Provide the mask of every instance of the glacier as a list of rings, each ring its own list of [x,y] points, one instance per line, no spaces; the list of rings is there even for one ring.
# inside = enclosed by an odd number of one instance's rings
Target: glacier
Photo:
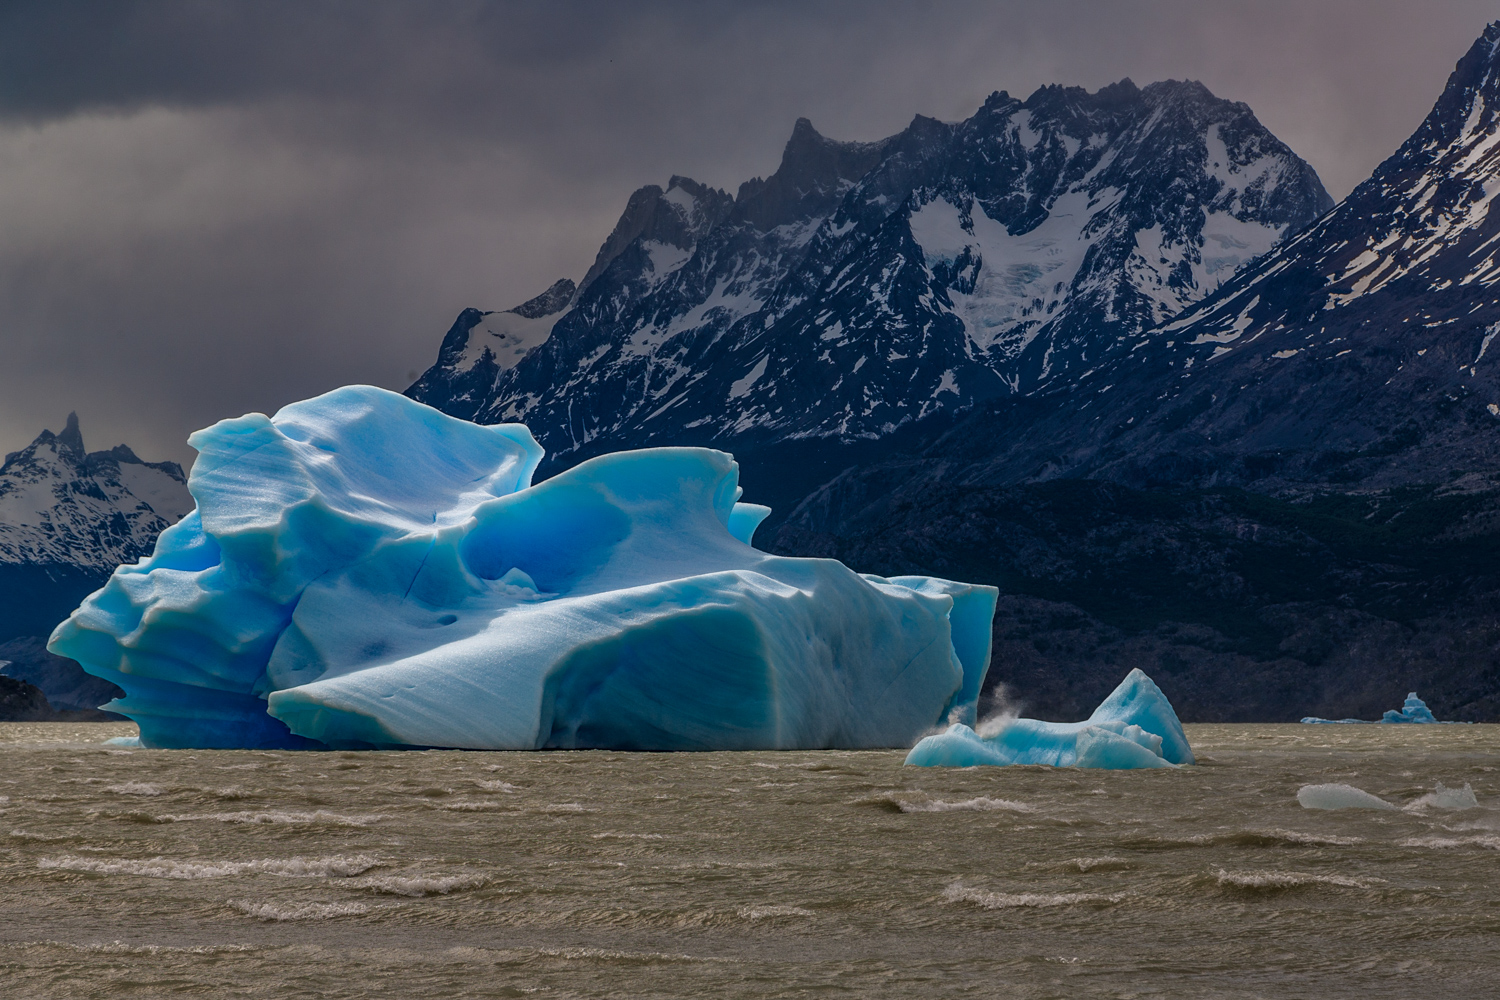
[[[1056,723],[1020,718],[1003,718],[979,730],[963,723],[953,723],[943,732],[926,736],[913,747],[906,759],[906,765],[961,767],[989,765],[1039,764],[1063,767],[1114,769],[1164,768],[1196,762],[1180,721],[1167,698],[1149,677],[1137,668],[1130,673],[1085,722]]]
[[[1436,719],[1424,701],[1414,692],[1410,692],[1405,699],[1402,710],[1386,710],[1380,720],[1374,720],[1375,723],[1395,724],[1433,724],[1441,721]],[[1300,720],[1304,724],[1374,724],[1369,720],[1348,718],[1335,720],[1316,717],[1305,717]]]
[[[904,747],[941,722],[971,722],[989,660],[996,588],[914,576],[887,579],[857,574],[836,560],[778,557],[752,547],[753,534],[770,509],[739,502],[738,467],[729,454],[704,448],[660,448],[605,454],[532,486],[542,451],[523,424],[471,424],[385,389],[352,385],[280,409],[221,421],[188,439],[199,454],[187,483],[196,509],[161,534],[150,557],[122,567],[53,632],[48,648],[125,690],[109,707],[137,722],[141,746],[191,748],[394,748],[703,750]]]

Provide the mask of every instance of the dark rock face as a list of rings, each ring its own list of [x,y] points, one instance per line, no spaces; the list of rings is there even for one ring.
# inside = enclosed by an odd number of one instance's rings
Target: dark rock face
[[[408,391],[413,397],[478,422],[525,421],[549,451],[552,470],[601,451],[652,444],[709,443],[741,451],[789,440],[879,440],[923,417],[993,398],[1035,393],[1094,367],[1130,346],[1126,340],[1202,298],[1244,263],[1312,223],[1331,203],[1313,171],[1259,124],[1246,106],[1217,99],[1199,84],[1170,82],[1139,88],[1126,81],[1091,94],[1076,88],[1045,87],[1024,102],[998,92],[970,119],[953,125],[918,116],[904,132],[876,143],[835,143],[799,119],[776,174],[743,184],[735,198],[682,177],[637,191],[569,304],[536,316],[466,310],[444,340],[437,363]]]
[[[0,676],[0,721],[53,721],[56,714],[41,691],[31,684],[5,676]]]
[[[1109,482],[1067,479],[1004,488],[943,483],[931,491],[903,483],[859,497],[870,473],[851,474],[803,506],[775,540],[778,550],[835,557],[871,572],[893,575],[920,571],[997,584],[1002,590],[990,684],[1005,685],[1033,711],[1060,719],[1084,717],[1132,666],[1156,678],[1184,718],[1199,721],[1297,721],[1304,706],[1334,706],[1337,717],[1378,714],[1413,687],[1430,692],[1450,718],[1478,721],[1500,717],[1500,476],[1479,490],[1457,491],[1425,487],[1353,494],[1321,493],[1275,497],[1232,488],[1143,492]]]
[[[91,712],[115,698],[124,696],[123,690],[110,682],[85,673],[78,662],[47,652],[45,636],[24,636],[0,644],[0,674],[33,685],[42,691],[50,705],[58,711]],[[110,718],[124,718],[110,713],[100,713]]]

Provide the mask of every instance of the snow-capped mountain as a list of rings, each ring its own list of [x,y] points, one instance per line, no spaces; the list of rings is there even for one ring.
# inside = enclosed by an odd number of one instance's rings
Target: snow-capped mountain
[[[1453,718],[1500,719],[1500,303],[1500,214],[1489,210],[1500,183],[1500,28],[1491,24],[1457,66],[1428,117],[1407,142],[1318,224],[1247,266],[1215,293],[1173,320],[1129,339],[1128,350],[1070,381],[1022,399],[992,400],[869,461],[835,468],[767,541],[775,551],[836,557],[878,573],[934,572],[1001,585],[993,676],[1066,715],[1071,697],[1092,698],[1131,664],[1150,670],[1192,718],[1232,720],[1297,719],[1313,703],[1357,710],[1416,687],[1430,689]]]
[[[1500,187],[1500,27],[1492,24],[1457,65],[1436,105],[1414,134],[1345,200],[1308,230],[1243,269],[1214,294],[1175,319],[1127,340],[1129,351],[1066,385],[1026,414],[993,408],[953,435],[990,428],[983,453],[969,449],[996,482],[1088,475],[1141,484],[1259,484],[1271,490],[1316,482],[1373,487],[1439,482],[1500,469],[1500,222],[1491,204]],[[999,431],[1024,419],[1025,436]]]
[[[21,635],[44,635],[120,563],[131,562],[152,550],[157,534],[193,508],[181,468],[173,462],[145,463],[123,444],[107,451],[86,452],[76,416],[70,414],[64,432],[44,431],[24,449],[7,455],[0,469],[0,597],[0,641]]]
[[[0,469],[0,564],[56,564],[108,571],[150,552],[159,533],[194,508],[181,467],[172,462],[150,463],[142,461],[126,446],[90,453],[85,450],[76,415],[70,414],[63,433],[42,432],[28,447],[7,455]]]
[[[743,184],[735,197],[684,178],[639,190],[578,287],[567,281],[508,313],[465,311],[444,340],[437,363],[407,391],[414,397],[478,422],[524,421],[564,466],[598,450],[665,443],[763,444],[791,439],[877,439],[929,414],[1065,384],[1131,347],[1134,337],[1201,299],[1252,259],[1305,228],[1331,205],[1313,170],[1259,124],[1247,106],[1218,99],[1197,83],[1164,82],[1141,89],[1127,80],[1091,94],[1077,88],[1045,87],[1023,102],[999,92],[963,123],[919,117],[900,134],[875,143],[835,143],[799,119],[775,174]]]

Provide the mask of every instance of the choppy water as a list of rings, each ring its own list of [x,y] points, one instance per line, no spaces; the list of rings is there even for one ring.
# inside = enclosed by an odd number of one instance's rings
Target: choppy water
[[[1500,727],[1188,726],[1201,765],[1175,772],[1087,772],[1026,767],[956,771],[903,769],[901,752],[809,752],[728,754],[123,752],[98,745],[130,726],[0,725],[0,992],[7,996],[628,997],[891,996],[1492,997],[1500,986]],[[1301,785],[1343,781],[1401,804],[1416,801],[1438,783],[1473,786],[1479,809],[1313,812],[1297,804]]]

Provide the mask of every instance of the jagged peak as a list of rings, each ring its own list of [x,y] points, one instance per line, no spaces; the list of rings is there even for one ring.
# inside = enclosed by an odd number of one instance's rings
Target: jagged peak
[[[788,144],[794,143],[799,141],[828,140],[817,131],[810,119],[804,116],[799,116],[795,121],[793,131]]]
[[[849,142],[830,139],[819,133],[807,117],[799,117],[787,142],[778,169],[765,180],[756,179],[742,184],[735,200],[740,216],[759,229],[765,230],[830,211],[840,187],[854,183],[876,164],[892,139],[884,139],[874,142]]]
[[[622,215],[577,289],[579,295],[591,285],[596,278],[638,238],[656,239],[685,249],[691,249],[699,238],[727,215],[734,202],[726,192],[706,186],[686,177],[674,174],[666,189],[654,184],[641,187],[632,194]],[[692,212],[671,195],[675,191],[681,191],[694,201]]]
[[[904,131],[921,134],[928,133],[945,132],[949,129],[947,124],[936,118],[918,113],[913,118]]]
[[[1079,104],[1091,96],[1087,90],[1080,86],[1072,86],[1056,84],[1048,84],[1038,88],[1022,103],[1027,110],[1042,110]]]
[[[572,279],[564,278],[555,282],[543,292],[508,311],[529,319],[536,319],[559,312],[570,304],[577,289]]]
[[[1144,95],[1162,95],[1198,97],[1214,100],[1219,100],[1207,86],[1200,81],[1191,79],[1178,80],[1170,79],[1152,82],[1139,90]]]
[[[1500,20],[1489,24],[1456,65],[1433,108],[1410,141],[1426,145],[1434,141],[1442,145],[1448,145],[1466,132],[1488,132],[1495,127],[1497,109],[1491,103],[1500,96],[1500,73],[1496,72],[1497,53],[1500,49]],[[1470,121],[1477,111],[1481,114],[1479,121]]]
[[[1428,115],[1401,147],[1377,167],[1370,177],[1359,184],[1344,201],[1350,205],[1363,205],[1381,199],[1390,178],[1412,168],[1426,169],[1445,157],[1457,155],[1500,128],[1500,73],[1496,73],[1500,42],[1500,20],[1490,23],[1459,60]],[[1481,166],[1493,166],[1490,157]],[[1471,163],[1464,168],[1470,173],[1475,165]]]
[[[86,452],[76,412],[69,412],[64,430],[56,436],[57,443],[64,448],[82,457]]]
[[[63,431],[57,433],[44,429],[28,447],[5,455],[0,467],[0,475],[9,470],[13,462],[20,460],[24,462],[34,461],[38,450],[49,447],[78,475],[94,475],[112,465],[116,467],[121,463],[139,465],[158,470],[181,482],[187,481],[181,467],[175,462],[148,462],[138,457],[128,445],[120,444],[110,449],[90,453],[86,452],[76,412],[70,412]]]

